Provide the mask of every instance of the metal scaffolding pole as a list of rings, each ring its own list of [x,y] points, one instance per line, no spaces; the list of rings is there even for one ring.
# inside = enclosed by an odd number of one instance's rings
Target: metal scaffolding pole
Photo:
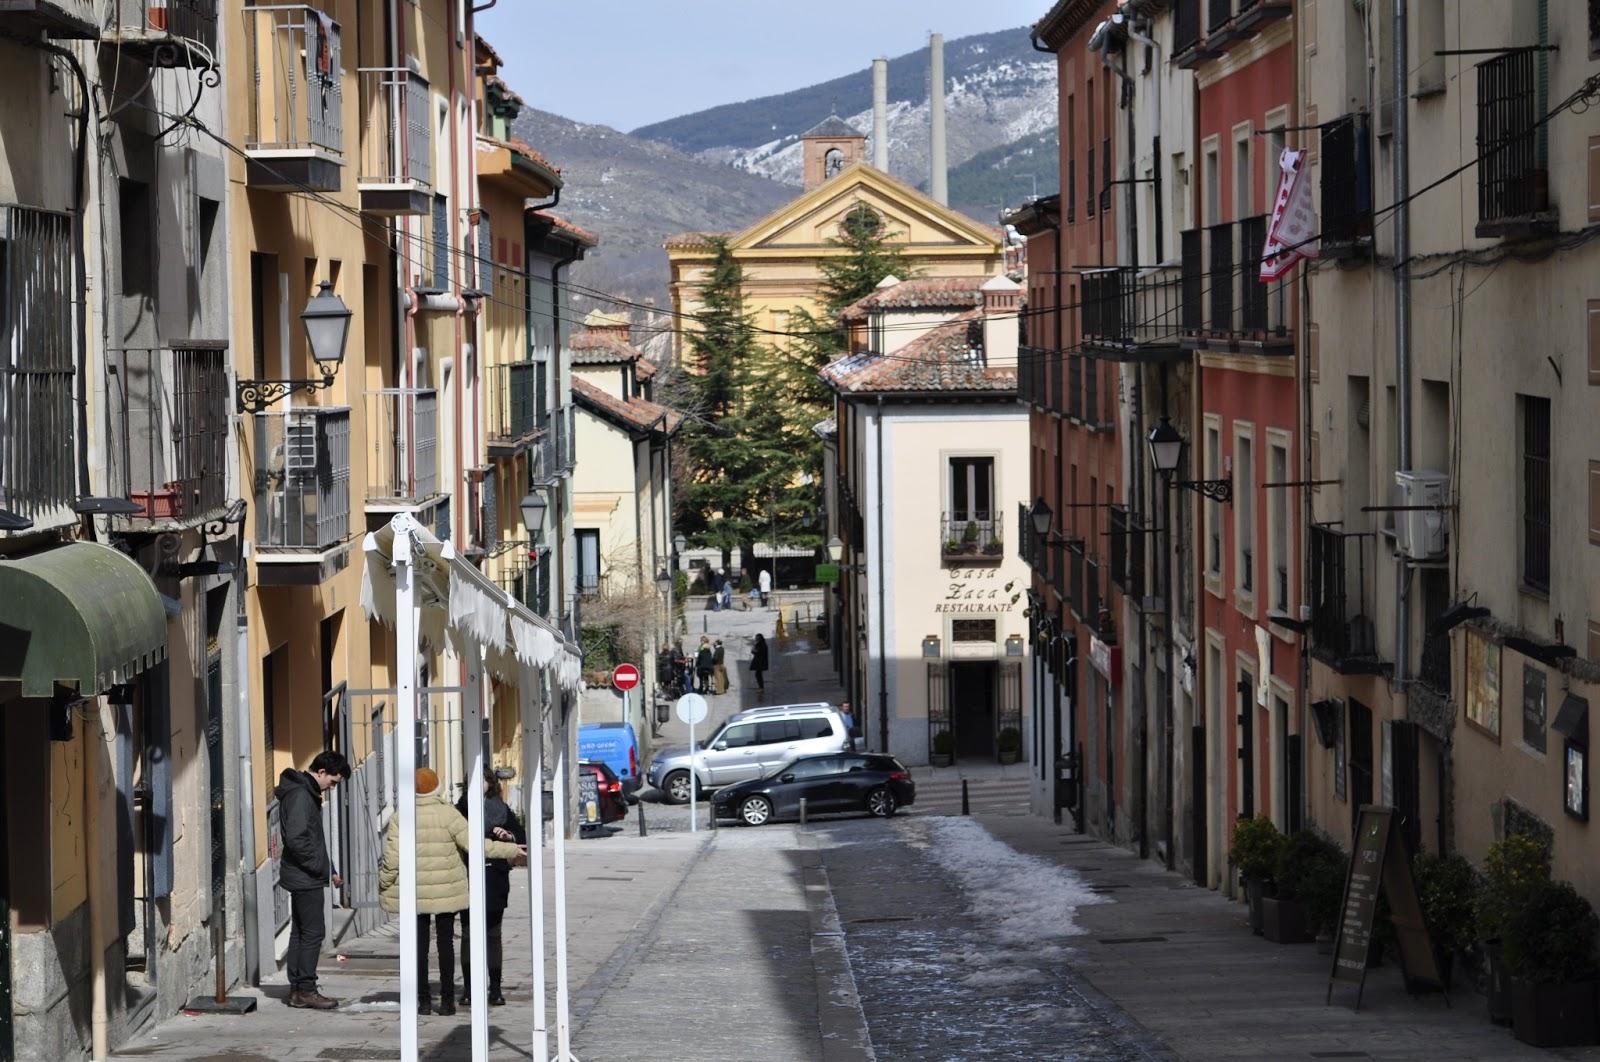
[[[522,713],[526,818],[529,847],[529,910],[531,929],[530,946],[533,976],[533,1019],[532,1052],[533,1062],[548,1062],[549,1050],[546,1005],[546,984],[544,920],[543,754],[545,701],[538,670],[524,664],[520,670],[519,695]]]

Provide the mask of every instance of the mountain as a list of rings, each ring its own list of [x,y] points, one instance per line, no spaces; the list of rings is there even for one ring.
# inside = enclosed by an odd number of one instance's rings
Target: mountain
[[[698,159],[665,144],[639,139],[602,125],[581,123],[526,107],[513,124],[513,136],[535,147],[563,171],[564,186],[556,212],[599,236],[600,246],[572,269],[575,284],[667,307],[667,260],[662,245],[667,236],[684,231],[725,231],[743,228],[792,198],[796,190],[766,177]]]
[[[1027,31],[1020,28],[950,40],[945,46],[947,133],[952,205],[980,219],[993,221],[998,191],[1014,172],[1034,172],[1041,193],[1055,190],[1056,161],[1040,149],[1053,140],[1057,117],[1055,57],[1032,50]],[[635,129],[633,136],[660,141],[701,158],[794,185],[801,184],[801,133],[835,112],[864,134],[871,129],[871,68],[786,93],[708,109]],[[890,60],[888,73],[890,173],[926,190],[928,182],[929,50],[925,48]],[[998,197],[1013,205],[1029,194],[1026,187],[1018,185]]]
[[[1040,195],[1056,192],[1059,187],[1059,158],[1057,129],[1052,127],[978,153],[949,172],[948,186],[951,203],[975,218],[994,224],[1001,204],[1012,207],[1033,196],[1035,188]]]

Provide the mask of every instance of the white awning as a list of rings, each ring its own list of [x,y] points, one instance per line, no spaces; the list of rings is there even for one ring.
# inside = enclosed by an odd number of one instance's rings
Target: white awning
[[[414,544],[419,633],[422,643],[432,650],[451,648],[461,652],[468,645],[484,649],[488,669],[500,679],[515,682],[520,665],[552,669],[560,688],[574,692],[583,688],[580,647],[565,639],[559,629],[504,591],[456,552],[452,543],[438,539],[406,512],[365,537],[361,604],[366,614],[393,628],[395,621],[396,584],[392,553],[397,529],[404,523]]]

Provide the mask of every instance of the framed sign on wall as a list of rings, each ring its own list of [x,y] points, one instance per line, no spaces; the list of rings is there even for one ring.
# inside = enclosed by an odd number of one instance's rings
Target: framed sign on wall
[[[1476,631],[1469,630],[1465,632],[1466,644],[1466,694],[1464,711],[1469,724],[1498,741],[1501,733],[1501,646]]]

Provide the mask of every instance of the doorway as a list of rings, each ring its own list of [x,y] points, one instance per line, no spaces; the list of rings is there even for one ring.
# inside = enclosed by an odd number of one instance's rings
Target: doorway
[[[1370,710],[1360,702],[1352,698],[1349,703],[1349,725],[1348,748],[1349,792],[1353,831],[1357,828],[1361,806],[1372,804],[1373,798],[1373,760],[1372,715]]]
[[[996,722],[996,665],[994,661],[956,662],[951,663],[950,699],[955,735],[955,753],[958,761],[983,758],[994,759],[996,752],[995,742]]]

